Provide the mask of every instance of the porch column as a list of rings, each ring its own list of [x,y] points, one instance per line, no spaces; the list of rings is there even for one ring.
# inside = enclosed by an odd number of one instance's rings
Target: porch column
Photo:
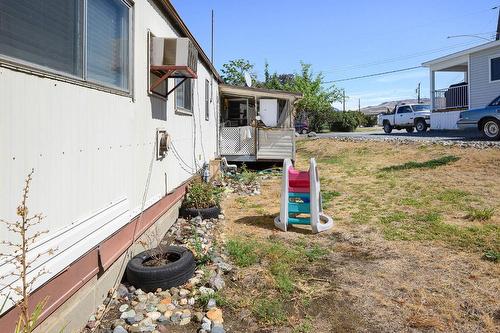
[[[430,95],[431,107],[431,111],[434,111],[434,107],[435,103],[434,104],[435,80],[435,72],[431,67],[429,68],[430,74]]]

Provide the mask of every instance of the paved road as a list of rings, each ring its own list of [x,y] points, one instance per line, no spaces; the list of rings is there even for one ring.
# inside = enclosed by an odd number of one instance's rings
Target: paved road
[[[395,130],[390,134],[385,134],[382,129],[377,131],[357,132],[340,132],[320,133],[316,135],[319,137],[350,137],[354,138],[377,139],[395,138],[419,141],[486,141],[481,135],[480,131],[446,131],[434,130],[423,133],[408,133],[404,130]]]

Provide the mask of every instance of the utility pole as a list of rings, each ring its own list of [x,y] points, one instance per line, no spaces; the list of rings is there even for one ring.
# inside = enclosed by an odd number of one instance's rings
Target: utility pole
[[[343,112],[345,112],[346,111],[345,106],[345,89],[343,89]]]
[[[421,84],[419,81],[416,91],[417,95],[417,100],[419,104],[421,100]]]
[[[500,40],[500,6],[497,8],[499,9],[498,20],[496,33],[496,37],[495,40]]]
[[[360,98],[358,98],[358,112],[362,112],[359,110],[361,109],[360,104]]]
[[[215,66],[214,61],[214,11],[212,8],[211,13],[211,58],[210,60],[213,66]],[[210,103],[214,102],[213,101],[213,76],[211,76],[210,87]]]

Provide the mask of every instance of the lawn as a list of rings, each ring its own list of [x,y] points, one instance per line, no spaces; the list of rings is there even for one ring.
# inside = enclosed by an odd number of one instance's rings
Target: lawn
[[[307,168],[310,156],[318,160],[325,211],[335,219],[334,229],[314,236],[307,227],[292,227],[286,234],[273,227],[273,218],[279,214],[280,177],[262,180],[261,195],[244,197],[232,193],[223,203],[227,222],[223,233],[226,250],[238,269],[221,296],[225,305],[225,327],[235,332],[498,332],[500,328],[500,165],[500,150],[450,147],[420,143],[402,145],[380,142],[345,142],[323,139],[299,141],[297,152],[297,168]]]

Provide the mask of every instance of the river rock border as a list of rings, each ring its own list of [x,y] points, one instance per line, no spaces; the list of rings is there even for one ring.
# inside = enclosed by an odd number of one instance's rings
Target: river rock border
[[[179,218],[169,230],[162,241],[163,245],[178,245],[187,247],[194,253],[199,266],[194,275],[185,285],[167,290],[158,289],[154,292],[147,293],[130,285],[120,284],[116,290],[110,291],[108,298],[104,302],[90,318],[83,332],[122,333],[164,333],[169,331],[168,327],[174,325],[182,326],[197,327],[196,331],[200,333],[224,333],[223,314],[216,301],[216,293],[225,287],[225,275],[231,272],[233,268],[228,262],[227,256],[219,252],[218,248],[214,244],[214,240],[217,235],[218,226],[224,222],[224,216],[220,214],[218,219],[202,220],[200,216],[189,220]]]

